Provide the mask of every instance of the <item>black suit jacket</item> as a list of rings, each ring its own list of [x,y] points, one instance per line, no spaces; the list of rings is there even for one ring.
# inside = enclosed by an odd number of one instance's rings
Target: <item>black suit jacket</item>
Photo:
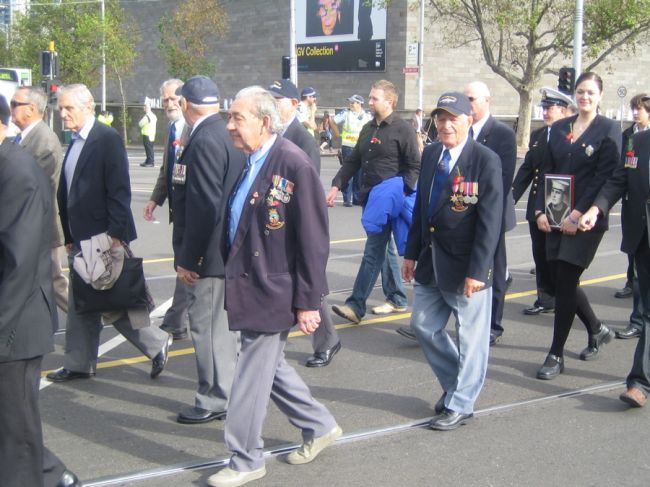
[[[283,135],[283,137],[289,140],[298,146],[307,154],[312,161],[318,174],[320,174],[321,163],[320,158],[320,152],[318,144],[315,139],[295,117],[291,124],[287,128]]]
[[[234,239],[226,261],[226,288],[225,303],[231,330],[249,330],[272,333],[287,330],[296,323],[295,313],[297,309],[319,310],[323,298],[327,293],[326,267],[329,251],[328,215],[322,185],[312,163],[303,151],[287,139],[278,136],[246,198]],[[282,203],[270,195],[279,177],[293,183],[291,196]]]
[[[225,249],[224,232],[224,217],[227,204],[227,199],[245,164],[244,153],[234,147],[225,127],[225,122],[219,114],[215,113],[202,121],[191,134],[186,146],[177,163],[186,166],[186,184],[173,184],[173,243],[175,264],[197,273],[202,277],[224,277],[223,253]]]
[[[51,270],[51,230],[53,218],[52,192],[47,178],[32,156],[19,146],[5,139],[0,146],[0,347],[0,362],[31,359],[53,351],[53,334],[57,327],[57,314],[52,285]]]
[[[574,175],[574,207],[582,213],[588,210],[592,205],[598,193],[617,165],[620,159],[621,149],[621,133],[620,128],[616,122],[600,115],[596,116],[587,129],[579,138],[572,143],[568,136],[578,115],[556,121],[552,126],[549,140],[544,160],[543,174],[565,174]],[[592,231],[606,231],[608,227],[608,218],[606,216],[598,221]],[[545,191],[540,191],[537,196],[536,210],[544,211],[545,203]]]
[[[516,226],[516,218],[513,198],[511,189],[516,165],[517,150],[515,133],[508,125],[496,120],[491,114],[475,140],[493,151],[499,156],[501,167],[503,194],[504,199],[503,206],[502,231],[508,231],[512,229]]]
[[[538,191],[544,191],[543,179],[540,179],[547,143],[549,128],[545,126],[536,130],[531,133],[527,152],[523,163],[517,172],[512,185],[513,198],[516,203],[522,196],[528,187],[532,182],[527,204],[526,217],[528,221],[535,222],[535,206]]]
[[[495,153],[469,138],[443,189],[430,219],[427,215],[433,176],[443,148],[442,143],[435,143],[426,147],[422,155],[422,164],[412,222],[408,237],[405,258],[417,261],[415,280],[422,284],[434,283],[442,290],[459,293],[463,292],[465,278],[469,277],[485,283],[487,288],[491,285],[494,254],[501,234],[503,195],[499,159]],[[455,211],[451,202],[452,182],[457,175],[463,176],[465,182],[478,183],[478,200],[476,204],[468,204],[464,211]]]
[[[625,212],[625,217],[622,222],[623,236],[621,247],[622,251],[629,254],[634,254],[639,246],[647,230],[646,203],[650,197],[649,177],[650,153],[650,131],[641,131],[631,138],[637,163],[636,167],[626,167],[625,160],[620,161],[611,177],[602,188],[594,201],[594,205],[598,207],[605,216],[618,199],[627,196],[627,204]]]
[[[68,194],[65,170],[68,160],[69,148],[64,160],[58,191],[59,212],[66,243],[78,243],[102,232],[127,243],[136,239],[137,235],[131,209],[131,192],[128,162],[125,146],[115,129],[95,120],[94,124],[80,154],[73,176],[70,193]]]

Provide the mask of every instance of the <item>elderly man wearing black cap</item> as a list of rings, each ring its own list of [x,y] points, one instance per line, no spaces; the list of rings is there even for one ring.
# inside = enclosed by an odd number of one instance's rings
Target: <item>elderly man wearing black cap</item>
[[[230,331],[224,307],[224,254],[226,250],[223,227],[228,197],[245,164],[245,158],[242,152],[234,148],[225,128],[225,122],[219,114],[219,93],[216,84],[206,76],[195,76],[177,89],[176,94],[181,96],[180,104],[183,115],[191,130],[188,143],[172,169],[173,197],[173,243],[175,264],[179,280],[186,284],[189,296],[188,316],[191,334],[196,352],[198,386],[194,406],[184,408],[177,416],[180,423],[202,423],[225,417],[238,349],[238,335]]]
[[[535,215],[535,203],[538,190],[543,190],[544,186],[540,181],[541,170],[544,160],[544,156],[550,131],[550,126],[556,121],[569,115],[567,109],[574,103],[569,96],[553,88],[545,87],[540,90],[544,126],[530,133],[529,148],[522,165],[515,176],[512,187],[515,203],[519,200],[531,184],[526,213],[531,237],[533,258],[535,263],[535,271],[537,290],[537,298],[532,306],[524,309],[524,314],[531,315],[552,312],[554,308],[554,300],[550,275],[550,267],[546,259],[546,234],[538,230]]]
[[[433,113],[440,142],[427,146],[424,150],[415,206],[401,276],[408,282],[415,278],[419,285],[414,286],[414,301],[411,325],[429,363],[444,391],[435,406],[436,415],[431,419],[430,428],[438,430],[453,430],[473,416],[474,405],[483,385],[488,363],[494,253],[500,237],[503,201],[502,177],[498,155],[467,136],[472,123],[470,100],[459,91],[442,94]],[[445,330],[450,313],[456,317],[457,339],[452,339]]]
[[[302,123],[311,135],[315,138],[317,131],[317,126],[315,118],[317,107],[316,101],[319,95],[313,87],[307,87],[302,90],[300,103],[298,104],[297,113],[298,120]]]
[[[316,141],[298,121],[296,115],[296,110],[298,103],[298,91],[295,85],[289,80],[274,81],[267,90],[277,99],[281,122],[285,128],[281,135],[300,147],[309,157],[314,164],[318,174],[320,174],[320,151]],[[340,350],[341,346],[339,335],[331,318],[328,300],[324,297],[321,306],[321,322],[319,327],[312,335],[313,355],[307,358],[305,365],[309,367],[323,367],[329,365],[336,353]]]

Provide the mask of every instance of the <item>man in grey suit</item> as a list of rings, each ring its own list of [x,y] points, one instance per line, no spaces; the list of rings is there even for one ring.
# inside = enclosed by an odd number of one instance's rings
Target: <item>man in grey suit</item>
[[[80,485],[76,476],[67,470],[58,458],[43,446],[43,442],[39,407],[39,388],[42,357],[53,350],[53,335],[58,325],[50,272],[51,236],[49,232],[53,219],[52,197],[46,175],[26,151],[5,139],[10,113],[6,100],[0,95],[0,251],[0,378],[0,466],[3,487],[45,486],[68,487]]]
[[[148,221],[153,221],[155,207],[162,206],[167,199],[169,210],[169,222],[173,223],[173,187],[171,177],[174,165],[187,143],[189,136],[190,130],[183,117],[180,105],[180,96],[176,94],[176,90],[184,85],[181,79],[170,79],[163,82],[160,88],[164,111],[169,123],[169,128],[164,145],[163,160],[156,183],[149,200],[144,208],[144,218]],[[160,328],[171,334],[175,340],[185,339],[187,335],[187,319],[188,297],[185,284],[177,278],[171,305],[166,312]]]
[[[137,237],[130,206],[131,194],[127,154],[122,140],[116,130],[97,121],[94,116],[94,100],[86,85],[74,84],[58,89],[58,104],[64,126],[73,131],[72,141],[65,156],[57,195],[62,226],[70,265],[74,254],[80,250],[80,242],[99,234],[105,233],[111,238],[113,247],[123,246]],[[145,355],[152,359],[151,379],[157,377],[165,366],[172,337],[159,328],[150,326],[148,314],[137,316],[145,323],[136,323],[131,310],[80,313],[75,306],[73,287],[70,285],[66,333],[66,343],[64,367],[47,375],[48,380],[59,382],[95,376],[100,334],[104,323],[112,323],[119,332]]]
[[[53,219],[54,223],[53,227],[51,245],[52,277],[56,302],[59,307],[67,314],[68,281],[62,270],[60,260],[63,253],[63,235],[58,218],[58,214],[55,197],[59,179],[63,158],[61,147],[58,138],[43,120],[43,116],[47,105],[47,98],[43,90],[37,87],[22,87],[17,89],[11,101],[11,110],[13,122],[20,128],[21,133],[13,140],[29,152],[49,177],[54,205]]]
[[[244,153],[234,148],[225,128],[225,122],[219,114],[219,93],[216,84],[206,76],[194,76],[175,92],[181,96],[181,106],[185,120],[192,129],[187,145],[177,162],[172,177],[174,198],[173,203],[174,222],[173,233],[174,260],[178,277],[187,287],[189,302],[188,310],[190,329],[196,353],[198,387],[193,407],[182,408],[177,418],[178,422],[189,424],[203,423],[224,418],[230,394],[238,351],[238,333],[230,331],[224,305],[224,216],[229,194],[245,164]]]

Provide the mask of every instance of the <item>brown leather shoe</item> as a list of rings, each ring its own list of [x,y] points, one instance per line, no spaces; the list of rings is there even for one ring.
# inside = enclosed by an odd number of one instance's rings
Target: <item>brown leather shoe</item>
[[[645,393],[639,389],[634,387],[629,387],[627,391],[623,393],[619,396],[620,400],[628,404],[633,407],[643,407],[647,401],[647,397]]]

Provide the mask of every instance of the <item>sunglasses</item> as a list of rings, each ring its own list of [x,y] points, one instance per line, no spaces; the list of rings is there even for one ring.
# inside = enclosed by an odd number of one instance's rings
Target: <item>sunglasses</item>
[[[26,106],[32,104],[28,102],[19,102],[12,100],[10,103],[11,108],[15,108],[21,106]]]

